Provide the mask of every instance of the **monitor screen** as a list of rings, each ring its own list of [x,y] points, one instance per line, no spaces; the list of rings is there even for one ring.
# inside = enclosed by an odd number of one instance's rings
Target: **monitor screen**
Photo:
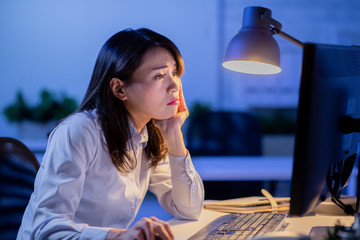
[[[344,166],[348,164],[345,159],[350,160],[350,168],[352,168],[358,145],[359,133],[344,133],[344,128],[349,127],[349,122],[343,120],[345,116],[351,116],[355,118],[360,118],[360,46],[344,46],[306,43],[304,46],[302,72],[300,88],[297,118],[293,169],[291,187],[290,216],[302,216],[309,212],[329,195],[329,189],[326,183],[330,181],[328,176],[340,178],[343,183],[351,171],[346,170]]]

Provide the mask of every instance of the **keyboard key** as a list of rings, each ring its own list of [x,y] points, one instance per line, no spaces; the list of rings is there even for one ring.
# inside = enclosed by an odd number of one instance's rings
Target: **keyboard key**
[[[271,232],[275,230],[281,226],[287,214],[263,213],[241,213],[239,214],[231,214],[223,216],[215,220],[206,226],[188,240],[192,240],[202,239],[213,240],[224,239],[235,240],[248,239],[256,236],[260,236],[266,233]]]

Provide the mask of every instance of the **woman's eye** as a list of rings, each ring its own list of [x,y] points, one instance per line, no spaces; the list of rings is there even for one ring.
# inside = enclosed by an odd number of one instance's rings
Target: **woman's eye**
[[[155,79],[160,80],[164,78],[165,76],[165,74],[159,74],[155,76]]]
[[[179,73],[175,72],[174,71],[173,76],[178,76],[178,74]]]

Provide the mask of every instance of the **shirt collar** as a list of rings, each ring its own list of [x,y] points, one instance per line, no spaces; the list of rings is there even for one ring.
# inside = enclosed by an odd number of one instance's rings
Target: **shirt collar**
[[[130,136],[131,141],[135,144],[143,143],[147,143],[148,139],[148,132],[146,124],[141,131],[140,130],[140,134],[137,130],[130,119],[129,118],[129,123],[131,138]]]

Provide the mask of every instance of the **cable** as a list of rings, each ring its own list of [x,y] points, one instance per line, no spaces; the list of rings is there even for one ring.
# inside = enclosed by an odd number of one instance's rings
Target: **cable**
[[[331,195],[331,200],[339,207],[348,215],[354,215],[355,211],[355,210],[352,205],[348,204],[344,204],[338,196],[340,196],[340,189],[341,174],[342,164],[340,163],[329,168],[326,180],[329,191]]]

